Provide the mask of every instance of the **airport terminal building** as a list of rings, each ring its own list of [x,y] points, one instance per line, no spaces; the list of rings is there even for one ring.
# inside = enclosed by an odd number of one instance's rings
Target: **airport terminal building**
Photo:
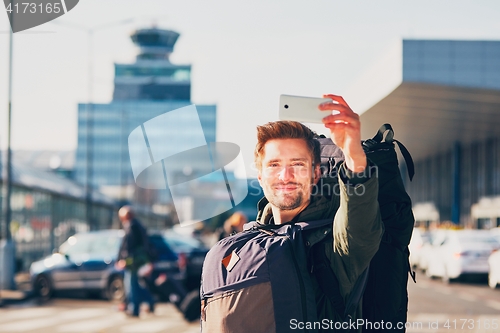
[[[393,126],[396,138],[408,148],[415,163],[415,176],[412,182],[406,179],[405,184],[413,202],[414,214],[418,225],[448,222],[468,228],[488,228],[500,226],[500,41],[418,40],[403,40],[382,59],[375,68],[366,74],[347,97],[351,101],[362,100],[355,110],[361,111],[366,110],[361,116],[363,138],[371,138],[382,124],[389,123]],[[400,162],[403,176],[407,175],[404,164]]]
[[[128,142],[129,134],[136,128],[142,126],[145,122],[168,112],[193,104],[191,100],[191,65],[173,64],[169,59],[179,35],[176,31],[154,28],[136,30],[130,37],[139,50],[135,63],[125,64],[115,64],[114,92],[112,102],[107,104],[78,104],[78,141],[75,166],[75,180],[82,184],[90,183],[92,187],[112,197],[125,201],[129,200],[150,206],[158,202],[164,203],[170,200],[166,191],[142,191],[136,187],[130,161]],[[192,134],[197,128],[195,124],[189,122],[190,117],[186,117],[179,120],[178,126],[165,134],[165,147],[172,147],[172,151],[180,145],[188,145],[193,138]],[[200,124],[203,129],[206,142],[216,142],[216,105],[196,105]]]

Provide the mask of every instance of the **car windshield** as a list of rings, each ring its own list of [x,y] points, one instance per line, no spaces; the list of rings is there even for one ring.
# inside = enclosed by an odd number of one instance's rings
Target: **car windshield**
[[[76,235],[68,238],[68,240],[63,243],[59,248],[58,252],[62,254],[70,256],[71,255],[79,254],[83,253],[87,253],[89,249],[89,237],[85,237],[84,235]]]
[[[172,251],[165,242],[163,238],[159,235],[150,235],[149,238],[150,243],[157,251],[162,252],[170,252]]]
[[[112,236],[111,237],[105,236],[107,237],[101,236],[93,238],[90,246],[89,253],[95,256],[116,256],[118,253],[121,241],[120,237]]]
[[[118,254],[121,238],[119,235],[97,234],[81,234],[72,236],[60,246],[58,252],[65,255],[71,256],[75,255],[88,254],[94,256],[114,256]]]

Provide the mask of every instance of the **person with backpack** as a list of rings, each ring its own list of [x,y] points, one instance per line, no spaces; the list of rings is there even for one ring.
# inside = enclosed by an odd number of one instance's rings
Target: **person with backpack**
[[[126,295],[126,300],[128,304],[125,308],[126,313],[133,317],[139,317],[140,306],[143,301],[148,303],[150,313],[154,313],[155,303],[153,297],[148,289],[140,284],[139,269],[145,265],[151,262],[150,246],[146,228],[136,219],[130,206],[122,206],[118,212],[118,216],[125,231],[125,235],[120,246],[116,266],[119,269],[124,269],[124,283]]]
[[[258,203],[259,211],[256,222],[249,224],[244,232],[223,239],[210,250],[204,262],[201,291],[202,305],[201,324],[202,332],[278,332],[301,331],[313,332],[334,330],[341,332],[361,331],[361,298],[369,264],[379,247],[383,232],[378,202],[378,180],[374,164],[368,160],[361,144],[359,115],[355,114],[341,96],[324,95],[333,101],[320,104],[320,110],[335,110],[340,113],[325,116],[322,123],[330,130],[332,141],[342,150],[345,160],[334,174],[321,178],[320,146],[313,131],[303,124],[293,121],[281,121],[271,122],[257,128],[258,142],[255,151],[255,163],[258,170],[258,178],[265,197]]]
[[[220,240],[231,235],[242,231],[244,224],[248,222],[247,218],[243,212],[237,211],[230,216],[224,223],[222,227],[216,230],[216,234],[218,238],[217,240]]]

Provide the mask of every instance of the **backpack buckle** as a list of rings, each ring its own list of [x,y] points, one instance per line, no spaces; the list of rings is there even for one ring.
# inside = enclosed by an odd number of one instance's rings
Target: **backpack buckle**
[[[363,141],[363,146],[369,149],[371,148],[377,144],[379,143],[373,139],[368,139]]]

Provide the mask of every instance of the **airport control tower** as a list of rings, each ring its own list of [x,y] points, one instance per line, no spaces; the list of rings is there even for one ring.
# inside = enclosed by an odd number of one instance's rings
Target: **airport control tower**
[[[136,188],[131,166],[128,147],[128,136],[138,126],[164,113],[194,104],[191,100],[191,64],[172,64],[169,58],[180,35],[174,31],[154,27],[135,30],[130,37],[138,49],[136,60],[132,63],[115,63],[114,89],[112,102],[107,104],[95,103],[90,106],[85,103],[78,104],[78,143],[75,167],[75,180],[86,185],[88,176],[93,188],[98,189],[110,196],[124,198],[124,188]],[[216,142],[216,105],[195,104],[206,142]],[[197,128],[194,123],[185,122],[167,133],[166,147],[175,147],[194,140],[192,133]],[[92,126],[88,127],[89,116],[92,121]],[[87,132],[90,127],[90,139]],[[92,145],[87,149],[88,142]],[[91,164],[86,164],[89,159]]]
[[[113,100],[117,101],[132,100],[154,100],[158,101],[167,100],[179,100],[190,101],[190,79],[191,65],[174,65],[169,61],[169,57],[179,36],[178,32],[155,28],[136,30],[131,36],[132,41],[140,49],[134,64],[115,64],[115,87],[113,96]]]

